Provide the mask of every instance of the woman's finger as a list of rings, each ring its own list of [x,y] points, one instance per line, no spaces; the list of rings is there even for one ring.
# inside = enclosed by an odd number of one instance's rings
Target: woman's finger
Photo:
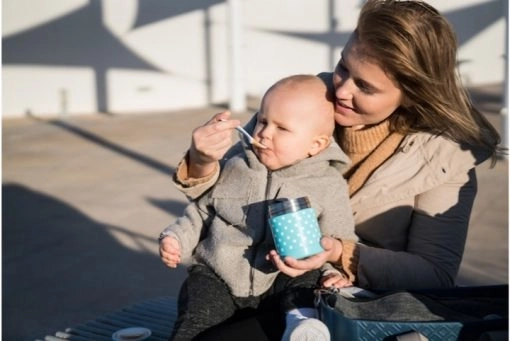
[[[285,274],[291,277],[296,277],[301,275],[306,272],[302,270],[298,269],[294,269],[291,267],[287,266],[287,265],[276,252],[276,251],[272,250],[269,254],[268,256],[269,258],[272,262],[278,269],[279,270]]]
[[[321,283],[323,287],[328,288],[332,286],[336,283],[336,279],[332,276],[328,277],[326,277],[321,280]]]
[[[224,120],[228,120],[229,116],[230,118],[231,112],[229,111],[224,111],[214,115],[209,121],[207,121],[205,125],[210,125]]]
[[[327,252],[321,252],[321,253],[314,255],[302,260],[298,260],[290,257],[285,257],[285,263],[289,266],[293,268],[307,271],[317,269],[324,265],[327,262],[328,254]]]
[[[240,124],[240,120],[222,120],[223,115],[230,115],[228,112],[215,115],[206,125],[196,128],[192,134],[192,143],[190,149],[190,157],[191,161],[200,164],[205,164],[214,162],[222,158],[226,151],[231,147],[233,142],[232,131]]]

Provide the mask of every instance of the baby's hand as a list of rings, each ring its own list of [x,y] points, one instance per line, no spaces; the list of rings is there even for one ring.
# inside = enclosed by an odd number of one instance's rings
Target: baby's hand
[[[168,236],[160,240],[159,247],[159,252],[162,262],[171,268],[176,268],[181,261],[181,256],[180,247],[178,241],[172,237]]]
[[[324,275],[321,279],[321,285],[325,288],[331,288],[329,287],[337,288],[348,287],[353,285],[349,280],[340,274],[338,273],[332,273]]]

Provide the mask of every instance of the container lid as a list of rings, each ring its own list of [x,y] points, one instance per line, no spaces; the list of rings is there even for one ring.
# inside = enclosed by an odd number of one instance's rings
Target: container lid
[[[269,216],[275,216],[288,213],[296,212],[302,209],[309,208],[311,207],[308,197],[301,197],[293,199],[285,198],[281,198],[273,200],[269,205]]]
[[[112,336],[112,340],[117,341],[139,341],[144,340],[150,336],[151,335],[151,331],[149,329],[141,327],[129,327],[131,328],[127,328],[116,331]]]

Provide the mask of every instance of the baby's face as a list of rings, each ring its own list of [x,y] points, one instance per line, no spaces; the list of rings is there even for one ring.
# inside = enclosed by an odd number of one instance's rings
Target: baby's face
[[[321,130],[322,121],[319,117],[321,111],[324,112],[326,106],[331,109],[329,119],[334,122],[332,104],[327,102],[314,91],[307,91],[303,88],[289,90],[284,87],[275,89],[265,96],[263,104],[257,118],[257,123],[253,136],[268,148],[264,149],[255,148],[256,153],[262,163],[271,170],[279,169],[296,163],[312,155],[317,143],[316,139]]]

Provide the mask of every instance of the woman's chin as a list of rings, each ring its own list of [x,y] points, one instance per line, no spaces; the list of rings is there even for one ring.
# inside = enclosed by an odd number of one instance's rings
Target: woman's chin
[[[339,114],[336,114],[335,117],[335,121],[339,126],[346,127],[350,127],[355,126],[360,124],[359,122],[355,122],[347,117],[344,116]]]

